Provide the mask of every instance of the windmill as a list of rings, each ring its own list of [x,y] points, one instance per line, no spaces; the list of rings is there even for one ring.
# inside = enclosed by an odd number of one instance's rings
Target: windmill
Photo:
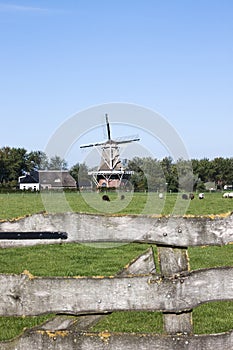
[[[99,153],[101,157],[100,164],[97,171],[92,171],[87,174],[92,175],[93,180],[97,188],[105,187],[118,188],[122,185],[122,180],[128,180],[134,171],[130,171],[124,170],[120,157],[120,149],[119,145],[141,140],[137,136],[133,136],[126,138],[118,138],[114,140],[111,137],[111,133],[110,126],[107,113],[105,115],[106,124],[107,132],[107,140],[102,142],[98,142],[84,145],[81,145],[80,148],[95,147]]]

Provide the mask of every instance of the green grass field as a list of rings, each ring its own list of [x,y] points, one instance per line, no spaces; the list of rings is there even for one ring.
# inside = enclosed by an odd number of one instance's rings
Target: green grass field
[[[177,194],[166,194],[163,200],[160,200],[157,193],[124,193],[124,200],[121,200],[121,193],[109,193],[110,202],[103,202],[101,193],[83,193],[75,192],[59,193],[55,192],[41,193],[32,193],[20,192],[18,193],[0,194],[0,220],[6,220],[37,213],[44,211],[51,212],[59,212],[70,211],[88,213],[103,213],[136,214],[157,214],[168,215],[173,213],[177,199]],[[222,192],[216,193],[206,193],[204,200],[199,200],[197,194],[191,202],[179,199],[179,203],[181,208],[181,214],[194,215],[204,215],[228,213],[233,211],[233,199],[226,198],[222,198]]]
[[[132,243],[109,249],[96,248],[84,245],[64,243],[60,245],[54,245],[4,249],[0,250],[0,273],[22,273],[25,269],[36,276],[72,276],[81,275],[85,276],[102,275],[113,275],[120,271],[127,263],[147,249],[149,245]],[[0,194],[0,216],[2,220],[10,219],[44,211],[56,211],[67,209],[67,201],[71,210],[79,212],[98,212],[98,203],[102,203],[101,194],[88,193],[86,199],[79,193],[65,193],[66,203],[57,203],[64,200],[63,194],[57,193],[47,193],[43,199],[40,194],[32,193],[17,193],[13,194]],[[148,332],[163,333],[162,314],[157,312],[133,312],[116,312],[106,317],[94,327],[92,331],[99,331]],[[194,333],[216,333],[233,329],[233,302],[214,302],[197,307],[193,312],[194,328]],[[221,266],[232,266],[233,256],[232,245],[221,247],[190,248],[189,253],[191,269]],[[200,200],[196,197],[190,204],[186,212],[189,215],[207,215],[233,212],[233,200],[222,198],[222,193],[207,193],[204,200]],[[0,317],[0,340],[10,339],[21,333],[25,327],[29,328],[40,323],[54,315],[46,315],[38,317]],[[132,197],[127,206],[117,212],[128,214],[140,214],[148,200],[146,193],[135,193]],[[161,211],[153,214],[168,214],[172,212],[177,195],[168,194]],[[111,202],[103,205],[113,205],[110,212],[114,212],[116,203],[121,201],[115,193],[109,194]],[[149,209],[153,213],[153,197],[158,194],[153,194]],[[153,246],[156,262],[157,254],[156,246]],[[103,212],[110,209],[104,206]]]

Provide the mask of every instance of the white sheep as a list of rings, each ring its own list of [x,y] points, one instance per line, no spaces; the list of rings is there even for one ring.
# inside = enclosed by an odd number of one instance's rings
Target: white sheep
[[[223,198],[233,198],[233,192],[228,192],[223,194]]]

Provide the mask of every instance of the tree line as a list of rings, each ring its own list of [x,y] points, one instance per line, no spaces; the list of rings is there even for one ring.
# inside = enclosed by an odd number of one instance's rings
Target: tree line
[[[233,185],[233,157],[229,158],[218,157],[211,160],[207,158],[199,159],[193,159],[186,161],[181,159],[175,162],[171,157],[166,157],[161,160],[148,157],[135,157],[128,162],[126,170],[130,170],[134,172],[130,179],[135,191],[143,191],[147,190],[152,191],[167,191],[176,192],[181,189],[191,188],[200,191],[205,190],[205,183],[210,182],[214,183],[217,189],[223,189],[224,185]],[[69,169],[67,162],[56,155],[49,159],[43,151],[34,151],[28,152],[25,148],[3,147],[0,150],[0,186],[5,187],[16,187],[19,177],[34,170],[68,170],[78,183],[90,182],[90,177],[88,174],[88,166],[84,163],[77,163]]]
[[[48,170],[67,169],[67,162],[58,156],[54,156],[50,160],[45,153],[41,151],[33,151],[29,152],[24,148],[7,147],[9,146],[0,148],[0,185],[3,187],[15,187],[18,182],[18,178],[28,172],[35,170]]]
[[[187,190],[191,189],[194,191],[206,191],[206,183],[214,183],[214,187],[220,190],[224,188],[224,185],[233,185],[233,158],[226,158],[220,157],[209,160],[208,158],[198,159],[193,159],[186,161],[181,159],[174,162],[171,157],[166,157],[161,160],[153,159],[149,157],[142,158],[136,157],[128,162],[128,168],[134,171],[131,181],[132,181],[136,190],[150,190],[155,191],[166,190],[172,192],[176,192],[179,190]]]
[[[128,161],[126,170],[130,170],[134,172],[130,180],[131,185],[135,191],[161,191],[178,192],[179,190],[206,191],[206,183],[214,183],[216,189],[222,190],[225,185],[233,185],[233,158],[226,158],[220,157],[210,160],[207,158],[199,159],[194,159],[187,161],[181,159],[175,162],[173,161],[171,157],[166,157],[161,160],[150,158],[152,157],[134,157],[133,159]],[[77,183],[84,183],[91,179],[88,175],[88,168],[86,164],[77,163],[70,170],[71,175],[76,179]]]

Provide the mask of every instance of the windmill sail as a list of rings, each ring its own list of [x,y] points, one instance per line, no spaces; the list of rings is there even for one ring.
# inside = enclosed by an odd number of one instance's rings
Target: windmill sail
[[[107,113],[105,116],[106,120],[107,129],[108,139],[110,142],[111,138],[110,127]]]

